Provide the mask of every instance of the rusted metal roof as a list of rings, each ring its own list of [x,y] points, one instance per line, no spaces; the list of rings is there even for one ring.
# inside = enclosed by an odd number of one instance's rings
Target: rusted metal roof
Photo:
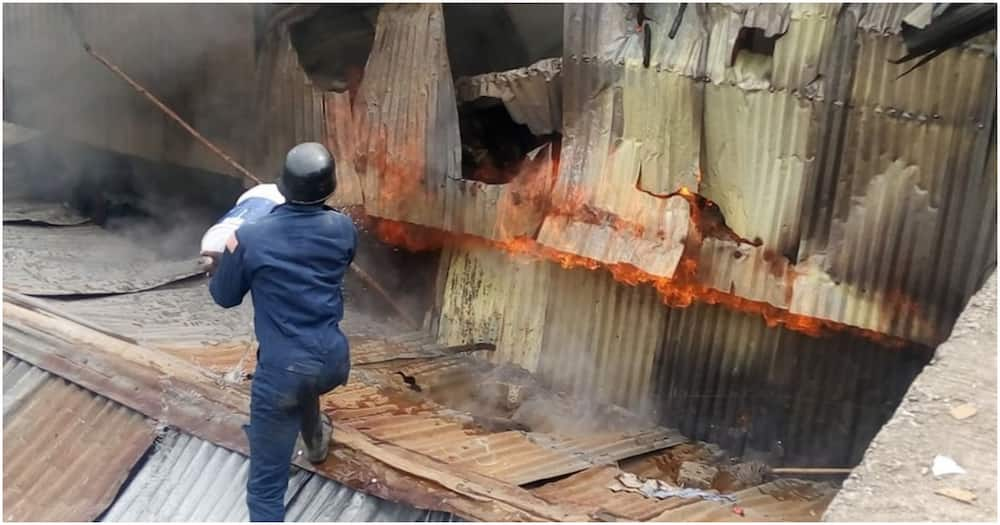
[[[93,521],[110,505],[132,468],[153,442],[155,435],[154,423],[142,415],[9,355],[6,351],[10,345],[22,344],[5,330],[3,391],[4,405],[4,445],[3,449],[4,521]]]

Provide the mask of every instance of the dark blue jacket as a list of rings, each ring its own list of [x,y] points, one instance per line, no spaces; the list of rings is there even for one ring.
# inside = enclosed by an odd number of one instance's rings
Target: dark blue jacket
[[[248,291],[252,292],[255,329],[259,343],[259,361],[261,365],[316,376],[335,363],[349,361],[348,341],[338,326],[344,315],[342,291],[344,273],[353,260],[357,242],[357,231],[348,217],[323,206],[284,204],[274,208],[271,213],[253,222],[245,224],[236,232],[237,245],[234,251],[227,248],[210,283],[210,292],[216,303],[226,309],[239,305]]]

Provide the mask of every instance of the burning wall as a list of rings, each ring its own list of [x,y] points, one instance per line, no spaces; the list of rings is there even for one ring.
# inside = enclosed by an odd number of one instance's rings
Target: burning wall
[[[995,35],[991,33],[902,78],[886,59],[904,54],[898,34],[907,6],[741,5],[566,5],[562,56],[523,69],[454,80],[440,5],[382,6],[370,55],[358,89],[325,98],[328,137],[345,172],[356,175],[366,214],[386,220],[375,230],[384,240],[411,249],[449,248],[442,264],[435,326],[445,341],[497,340],[496,359],[521,364],[561,388],[653,414],[693,435],[771,453],[792,462],[811,456],[835,463],[855,460],[937,342],[945,338],[960,308],[995,262]],[[520,173],[506,184],[488,184],[462,178],[462,139],[456,105],[491,96],[537,134],[555,130],[562,135],[525,158]]]
[[[626,283],[651,282],[666,296],[694,295],[694,300],[738,307],[749,303],[806,331],[819,324],[932,345],[946,337],[955,315],[995,261],[995,226],[970,210],[995,210],[996,179],[991,175],[994,77],[992,33],[898,80],[886,57],[904,53],[897,34],[906,8],[890,6],[772,5],[763,7],[691,6],[681,14],[677,5],[646,6],[641,13],[626,4],[566,6],[562,66],[549,82],[561,85],[561,138],[508,184],[492,185],[462,179],[456,98],[439,6],[386,6],[380,11],[375,41],[349,122],[328,113],[328,126],[353,129],[357,143],[351,160],[364,185],[364,206],[369,215],[499,242],[515,252],[534,245],[539,252],[611,267]],[[534,68],[519,74],[492,74],[458,82],[463,99],[482,92],[497,97],[529,125],[547,110],[528,117],[514,108],[551,105],[551,93],[519,84]],[[969,95],[955,98],[948,89],[932,88],[936,79],[958,77]],[[745,36],[750,29],[771,46],[758,46]]]

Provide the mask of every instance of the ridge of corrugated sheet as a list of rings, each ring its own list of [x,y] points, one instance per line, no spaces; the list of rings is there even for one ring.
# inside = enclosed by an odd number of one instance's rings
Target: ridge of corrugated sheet
[[[153,423],[142,415],[77,386],[4,352],[3,396],[4,400],[4,444],[3,449],[4,521],[92,521],[109,506],[132,468],[152,443],[155,435]],[[4,346],[23,344],[8,326],[4,334]]]
[[[238,522],[247,520],[246,483],[249,470],[249,459],[242,455],[174,430],[169,430],[158,440],[152,453],[102,519],[109,522]],[[287,507],[286,520],[293,521],[359,522],[364,521],[448,521],[451,515],[423,511],[363,494],[337,483],[293,466],[285,499]]]
[[[884,4],[863,4],[864,13],[859,22],[859,27],[868,31],[884,34],[897,34],[901,29],[901,24],[904,18],[915,9],[921,5],[920,3],[888,3]]]

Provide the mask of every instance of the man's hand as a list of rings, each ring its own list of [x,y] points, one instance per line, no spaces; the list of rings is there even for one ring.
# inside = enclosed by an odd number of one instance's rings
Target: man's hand
[[[212,252],[202,252],[201,256],[198,261],[198,265],[200,270],[210,275],[212,275],[217,267],[220,254]]]

